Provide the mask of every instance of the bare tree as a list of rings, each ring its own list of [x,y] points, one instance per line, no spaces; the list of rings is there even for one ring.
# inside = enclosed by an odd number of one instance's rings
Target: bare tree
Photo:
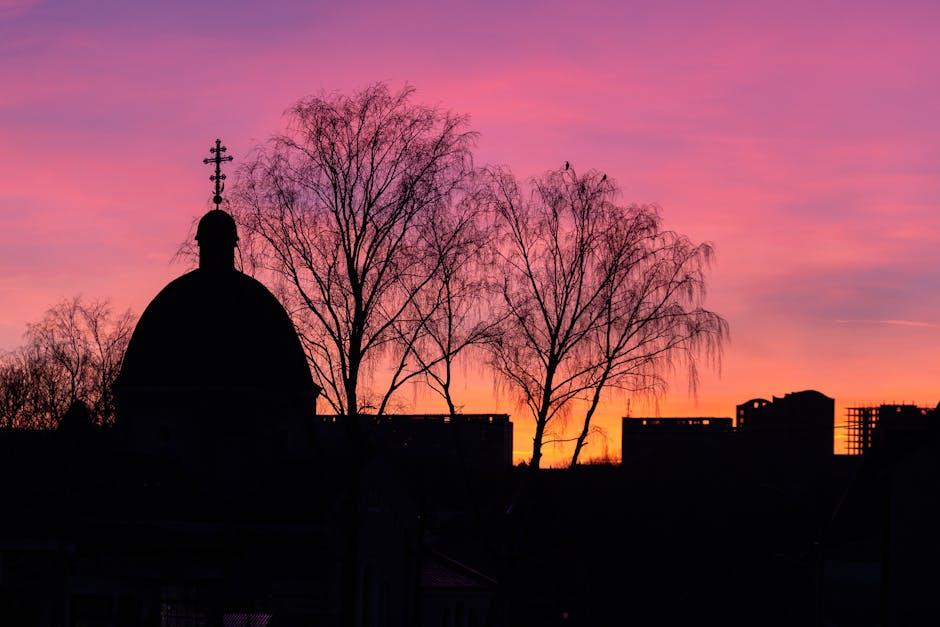
[[[77,399],[87,404],[95,421],[106,425],[114,420],[114,406],[111,386],[119,371],[136,320],[129,310],[116,315],[107,301],[87,302],[78,297],[59,302],[48,310],[40,321],[28,325],[23,346],[5,355],[0,363],[0,409],[4,423],[7,427],[40,428],[54,428],[70,405]]]
[[[570,466],[575,466],[592,428],[591,423],[604,391],[612,388],[641,394],[662,394],[667,388],[666,374],[683,364],[692,392],[697,386],[698,360],[703,358],[717,366],[723,342],[728,336],[728,326],[725,320],[702,306],[706,290],[705,271],[713,256],[713,248],[707,243],[695,244],[686,237],[672,231],[662,229],[660,217],[656,207],[616,207],[614,221],[609,224],[603,236],[601,263],[610,267],[610,280],[602,292],[597,330],[589,336],[590,371],[585,373],[589,402],[582,421],[582,428],[576,439]]]
[[[431,257],[438,265],[428,289],[413,301],[406,327],[415,330],[412,336],[400,333],[400,355],[405,358],[410,350],[411,372],[423,375],[423,382],[445,402],[450,416],[454,417],[460,410],[453,393],[454,371],[459,360],[496,340],[501,322],[489,305],[493,279],[489,270],[492,266],[492,226],[487,217],[477,188],[471,187],[471,193],[464,195],[451,212],[433,224],[429,245],[434,252]]]
[[[0,429],[11,429],[23,426],[26,421],[27,409],[30,405],[31,387],[31,379],[29,369],[22,350],[15,350],[0,357]]]
[[[425,317],[434,313],[415,304],[437,288],[436,279],[447,255],[465,241],[461,232],[446,233],[443,242],[437,240],[455,197],[473,169],[470,150],[476,135],[466,129],[467,118],[413,103],[411,87],[392,94],[385,85],[376,84],[350,96],[332,95],[304,99],[289,110],[287,130],[266,143],[242,166],[231,208],[247,235],[242,254],[247,255],[255,268],[272,276],[306,346],[317,381],[323,387],[326,400],[337,413],[354,417],[367,406],[383,412],[396,388],[421,374],[414,366],[413,345],[424,333]],[[392,354],[400,358],[385,392],[370,395],[364,387],[364,373]],[[402,348],[402,338],[412,339]]]
[[[538,469],[548,429],[578,398],[589,402],[580,436],[567,440],[576,442],[572,464],[582,449],[603,390],[608,387],[653,390],[666,380],[662,377],[681,352],[693,375],[700,348],[718,350],[727,328],[723,320],[710,312],[686,305],[699,301],[704,283],[702,272],[712,250],[707,246],[695,246],[676,234],[662,231],[658,215],[653,208],[616,204],[617,188],[605,175],[593,171],[579,177],[566,163],[566,167],[533,179],[526,195],[508,169],[490,169],[490,202],[503,237],[498,250],[505,273],[500,296],[507,315],[502,341],[492,344],[491,363],[503,380],[516,390],[535,421],[531,466]],[[553,442],[564,439],[556,433]]]

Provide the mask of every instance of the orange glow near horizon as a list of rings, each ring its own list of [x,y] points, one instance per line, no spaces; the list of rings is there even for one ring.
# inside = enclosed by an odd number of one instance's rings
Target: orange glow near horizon
[[[605,171],[620,184],[625,202],[658,202],[668,227],[717,246],[706,305],[726,317],[732,330],[719,373],[703,370],[695,397],[679,374],[665,399],[631,399],[632,415],[732,416],[736,403],[811,388],[835,398],[838,424],[847,405],[902,401],[935,406],[940,395],[940,147],[940,6],[931,3],[855,4],[850,12],[830,4],[796,1],[774,9],[748,2],[704,3],[549,2],[530,6],[483,1],[446,9],[437,2],[408,2],[393,7],[374,3],[154,3],[0,0],[0,291],[0,351],[18,345],[27,322],[38,319],[50,304],[78,293],[140,312],[164,284],[185,270],[170,261],[193,218],[205,210],[210,187],[201,159],[210,142],[220,135],[237,160],[281,125],[280,113],[299,97],[322,90],[348,91],[378,80],[416,85],[418,99],[472,115],[472,127],[481,133],[477,162],[509,165],[521,177],[564,163]],[[532,423],[481,368],[468,365],[460,395],[465,410],[512,413],[517,461],[530,454]],[[608,439],[592,438],[587,457],[619,456],[620,417],[626,414],[627,398],[608,398],[597,418]],[[416,410],[441,410],[433,398],[412,389],[399,402]],[[571,447],[547,446],[546,464],[564,464]]]

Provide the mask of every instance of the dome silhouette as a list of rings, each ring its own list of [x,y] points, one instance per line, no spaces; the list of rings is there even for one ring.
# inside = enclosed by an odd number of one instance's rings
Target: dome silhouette
[[[217,240],[221,243],[227,243],[233,247],[238,240],[236,224],[231,215],[224,211],[216,209],[208,212],[201,218],[198,224],[195,239],[200,245],[204,245],[209,240]]]
[[[305,406],[314,406],[315,389],[303,350],[291,321],[278,301],[260,282],[240,272],[216,273],[197,269],[174,280],[157,295],[143,313],[130,341],[117,385],[124,387],[234,387],[267,388]]]
[[[318,389],[313,382],[303,349],[291,320],[277,299],[258,281],[233,268],[231,252],[238,238],[234,220],[224,211],[211,210],[200,221],[196,236],[200,246],[200,268],[171,281],[150,303],[140,318],[127,348],[121,372],[116,382],[116,388],[185,388],[190,392],[226,387],[253,389],[279,401],[305,408],[313,408]]]

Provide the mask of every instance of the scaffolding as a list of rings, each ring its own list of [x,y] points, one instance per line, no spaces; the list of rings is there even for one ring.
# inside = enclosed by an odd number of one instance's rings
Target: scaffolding
[[[879,419],[880,411],[880,406],[869,406],[865,407],[847,407],[847,455],[862,455],[871,448],[873,441],[873,433]]]
[[[918,406],[914,404],[883,404],[876,406],[858,406],[846,408],[847,422],[847,455],[864,455],[873,445],[876,432],[880,425],[882,431],[900,432],[923,427],[925,417],[931,414],[932,408]]]

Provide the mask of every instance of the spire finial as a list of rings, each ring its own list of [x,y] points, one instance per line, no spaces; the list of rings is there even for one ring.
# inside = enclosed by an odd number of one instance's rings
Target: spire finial
[[[221,145],[221,139],[215,139],[215,147],[210,147],[210,152],[213,156],[204,159],[202,163],[206,164],[215,163],[215,174],[209,177],[215,184],[213,200],[218,210],[222,201],[222,191],[224,191],[224,181],[227,177],[221,173],[221,164],[224,162],[229,162],[233,160],[233,155],[221,156],[227,151],[227,147]]]

